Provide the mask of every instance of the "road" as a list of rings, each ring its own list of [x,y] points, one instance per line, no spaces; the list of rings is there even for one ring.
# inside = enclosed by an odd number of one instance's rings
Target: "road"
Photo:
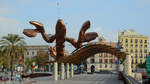
[[[53,77],[50,77],[36,78],[28,80],[25,81],[21,83],[20,82],[16,82],[13,84],[123,84],[123,82],[119,80],[118,81],[117,75],[113,74],[83,74],[79,75],[75,75],[74,78],[67,80],[61,80],[55,81],[54,82]],[[5,84],[10,84],[8,83],[7,83]]]

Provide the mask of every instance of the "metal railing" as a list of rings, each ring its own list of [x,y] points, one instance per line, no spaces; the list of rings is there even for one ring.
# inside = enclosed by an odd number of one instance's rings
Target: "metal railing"
[[[123,79],[124,84],[142,84],[133,78],[134,77],[128,76],[122,72],[119,73],[119,77],[122,81]]]

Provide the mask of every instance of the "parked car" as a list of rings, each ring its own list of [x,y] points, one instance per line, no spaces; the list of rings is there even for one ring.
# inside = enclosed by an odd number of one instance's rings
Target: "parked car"
[[[18,81],[22,80],[21,79],[20,77],[14,77],[13,80]]]
[[[8,81],[9,80],[8,76],[0,76],[0,81]]]

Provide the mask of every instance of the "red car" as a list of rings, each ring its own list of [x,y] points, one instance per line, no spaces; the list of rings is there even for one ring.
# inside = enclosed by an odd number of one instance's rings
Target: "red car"
[[[8,81],[10,79],[6,76],[0,76],[0,81]]]

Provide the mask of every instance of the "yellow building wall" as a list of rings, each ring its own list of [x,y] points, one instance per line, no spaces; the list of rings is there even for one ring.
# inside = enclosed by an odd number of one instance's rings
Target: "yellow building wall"
[[[132,64],[132,68],[134,72],[136,69],[136,65],[142,62],[143,64],[145,62],[145,58],[147,54],[148,56],[149,48],[149,38],[148,37],[139,35],[140,36],[129,36],[131,35],[127,36],[119,35],[119,37],[118,38],[123,45],[123,51],[129,54],[133,54],[132,61],[133,61]],[[136,40],[137,38],[138,42],[136,44]],[[142,39],[142,43],[140,42]],[[125,41],[128,40],[128,42]],[[147,41],[147,43],[144,42]],[[131,41],[132,39],[132,43]],[[137,48],[136,46],[137,44]],[[133,53],[132,51],[133,49]],[[136,62],[137,60],[137,64]],[[137,49],[137,52],[136,51]],[[141,51],[142,49],[142,52]],[[137,54],[137,57],[136,55]],[[142,54],[142,57],[141,55]]]

